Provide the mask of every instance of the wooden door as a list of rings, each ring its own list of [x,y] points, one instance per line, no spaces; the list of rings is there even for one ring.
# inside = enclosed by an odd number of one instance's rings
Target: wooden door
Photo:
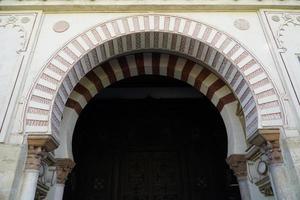
[[[183,194],[182,175],[180,157],[178,152],[170,151],[140,151],[136,152],[127,152],[122,160],[120,178],[121,176],[121,190],[120,194],[121,196],[120,200],[183,200]]]

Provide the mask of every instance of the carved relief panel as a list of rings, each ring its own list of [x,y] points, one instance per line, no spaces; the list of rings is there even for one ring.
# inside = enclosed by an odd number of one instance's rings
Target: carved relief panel
[[[281,81],[284,83],[289,91],[285,91],[291,95],[293,104],[295,105],[297,110],[300,109],[300,81],[299,77],[300,71],[299,55],[300,51],[300,11],[274,10],[266,10],[261,12],[262,14],[262,22],[266,29],[268,36],[271,41],[270,46],[279,64],[278,68],[282,73],[283,76]],[[283,100],[288,102],[289,98],[284,94],[282,94]]]
[[[34,29],[37,23],[38,12],[31,13],[27,12],[25,13],[0,13],[0,48],[1,46],[0,55],[0,78],[1,82],[0,87],[0,142],[4,140],[4,134],[8,125],[9,120],[11,112],[15,104],[15,97],[12,92],[19,90],[18,85],[19,87],[18,81],[22,80],[24,72],[30,52]]]

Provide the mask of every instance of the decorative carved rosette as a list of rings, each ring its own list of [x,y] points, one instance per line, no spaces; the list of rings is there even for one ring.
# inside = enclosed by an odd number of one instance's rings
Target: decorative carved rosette
[[[56,182],[60,184],[65,184],[65,182],[67,179],[68,175],[72,170],[75,165],[74,161],[70,159],[56,159],[56,173],[57,179],[56,177]]]

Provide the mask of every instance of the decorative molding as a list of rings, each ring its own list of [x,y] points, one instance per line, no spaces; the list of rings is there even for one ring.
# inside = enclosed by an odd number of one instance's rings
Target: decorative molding
[[[207,0],[191,0],[187,1],[169,0],[160,1],[146,0],[141,1],[131,0],[109,0],[111,1],[103,0],[83,0],[61,1],[45,1],[41,2],[38,0],[33,0],[24,2],[19,0],[0,0],[0,5],[3,10],[41,10],[45,12],[71,11],[88,12],[109,12],[113,13],[117,12],[121,13],[128,12],[140,13],[153,12],[185,12],[214,11],[236,11],[236,10],[249,12],[249,10],[256,11],[263,8],[276,9],[299,9],[300,5],[299,1],[283,0],[263,0],[265,1],[257,0],[213,0],[215,1]]]
[[[92,69],[108,60],[121,54],[144,50],[163,51],[187,57],[195,62],[204,64],[207,68],[223,78],[233,91],[241,103],[245,117],[247,134],[247,138],[260,127],[267,123],[270,126],[277,126],[282,125],[283,114],[277,93],[270,79],[260,63],[244,46],[225,33],[218,30],[208,25],[189,19],[176,16],[162,15],[135,15],[112,20],[95,26],[82,33],[69,42],[53,56],[43,69],[34,85],[33,89],[30,93],[25,118],[26,132],[47,132],[51,131],[51,125],[53,121],[49,124],[51,112],[57,117],[55,123],[60,123],[64,106],[75,85]],[[114,78],[108,72],[104,71],[110,79]],[[70,82],[69,86],[64,83]],[[55,110],[54,108],[55,103],[57,105]],[[37,115],[40,120],[36,120]]]

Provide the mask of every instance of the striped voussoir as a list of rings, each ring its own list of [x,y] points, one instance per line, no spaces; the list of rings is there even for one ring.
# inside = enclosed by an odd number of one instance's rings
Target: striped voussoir
[[[159,75],[172,77],[186,82],[193,86],[206,96],[217,107],[220,112],[226,104],[227,104],[237,100],[230,89],[223,80],[219,78],[210,71],[198,64],[190,60],[176,56],[167,54],[149,53],[136,53],[138,54],[129,55],[116,58],[104,63],[92,70],[75,86],[74,90],[67,101],[66,106],[75,110],[78,115],[91,98],[99,92],[97,88],[99,83],[102,89],[102,83],[105,82],[108,86],[119,80],[130,77],[147,74],[148,75]],[[166,73],[171,69],[173,69],[173,73]],[[122,69],[128,69],[125,71]]]
[[[258,127],[264,126],[281,125],[283,117],[281,106],[275,89],[266,72],[253,55],[238,42],[228,35],[214,28],[200,22],[176,16],[160,15],[142,15],[138,16],[130,16],[103,23],[93,27],[76,37],[64,46],[61,50],[57,52],[43,69],[32,89],[26,112],[26,132],[45,132],[58,130],[65,104],[70,105],[78,110],[82,107],[81,103],[92,96],[91,94],[80,95],[83,90],[92,90],[97,91],[122,77],[129,77],[135,74],[158,74],[165,74],[189,82],[189,76],[196,68],[188,63],[181,64],[186,60],[177,57],[165,63],[167,72],[162,72],[163,68],[157,66],[157,62],[164,63],[164,59],[160,53],[150,54],[157,59],[149,59],[143,54],[137,54],[133,56],[107,62],[106,61],[121,54],[145,50],[169,52],[188,57],[196,62],[205,64],[208,68],[202,70],[194,84],[196,88],[201,88],[204,80],[213,80],[210,70],[214,71],[217,75],[222,78],[235,94],[230,96],[224,96],[220,102],[232,101],[236,95],[241,104],[245,115],[247,135],[255,132]],[[86,89],[81,81],[92,82],[96,85]],[[222,82],[210,82],[220,90],[224,87]],[[69,97],[77,100],[73,102],[66,101]],[[220,103],[217,107],[221,109],[225,104]],[[209,91],[208,96],[213,98],[214,94]],[[178,71],[177,65],[181,67],[183,71]],[[94,70],[100,63],[101,67]],[[99,80],[98,75],[104,76]],[[76,85],[80,80],[80,86]],[[155,66],[154,69],[148,66]],[[52,126],[49,123],[50,117]],[[129,63],[134,63],[132,67]]]

